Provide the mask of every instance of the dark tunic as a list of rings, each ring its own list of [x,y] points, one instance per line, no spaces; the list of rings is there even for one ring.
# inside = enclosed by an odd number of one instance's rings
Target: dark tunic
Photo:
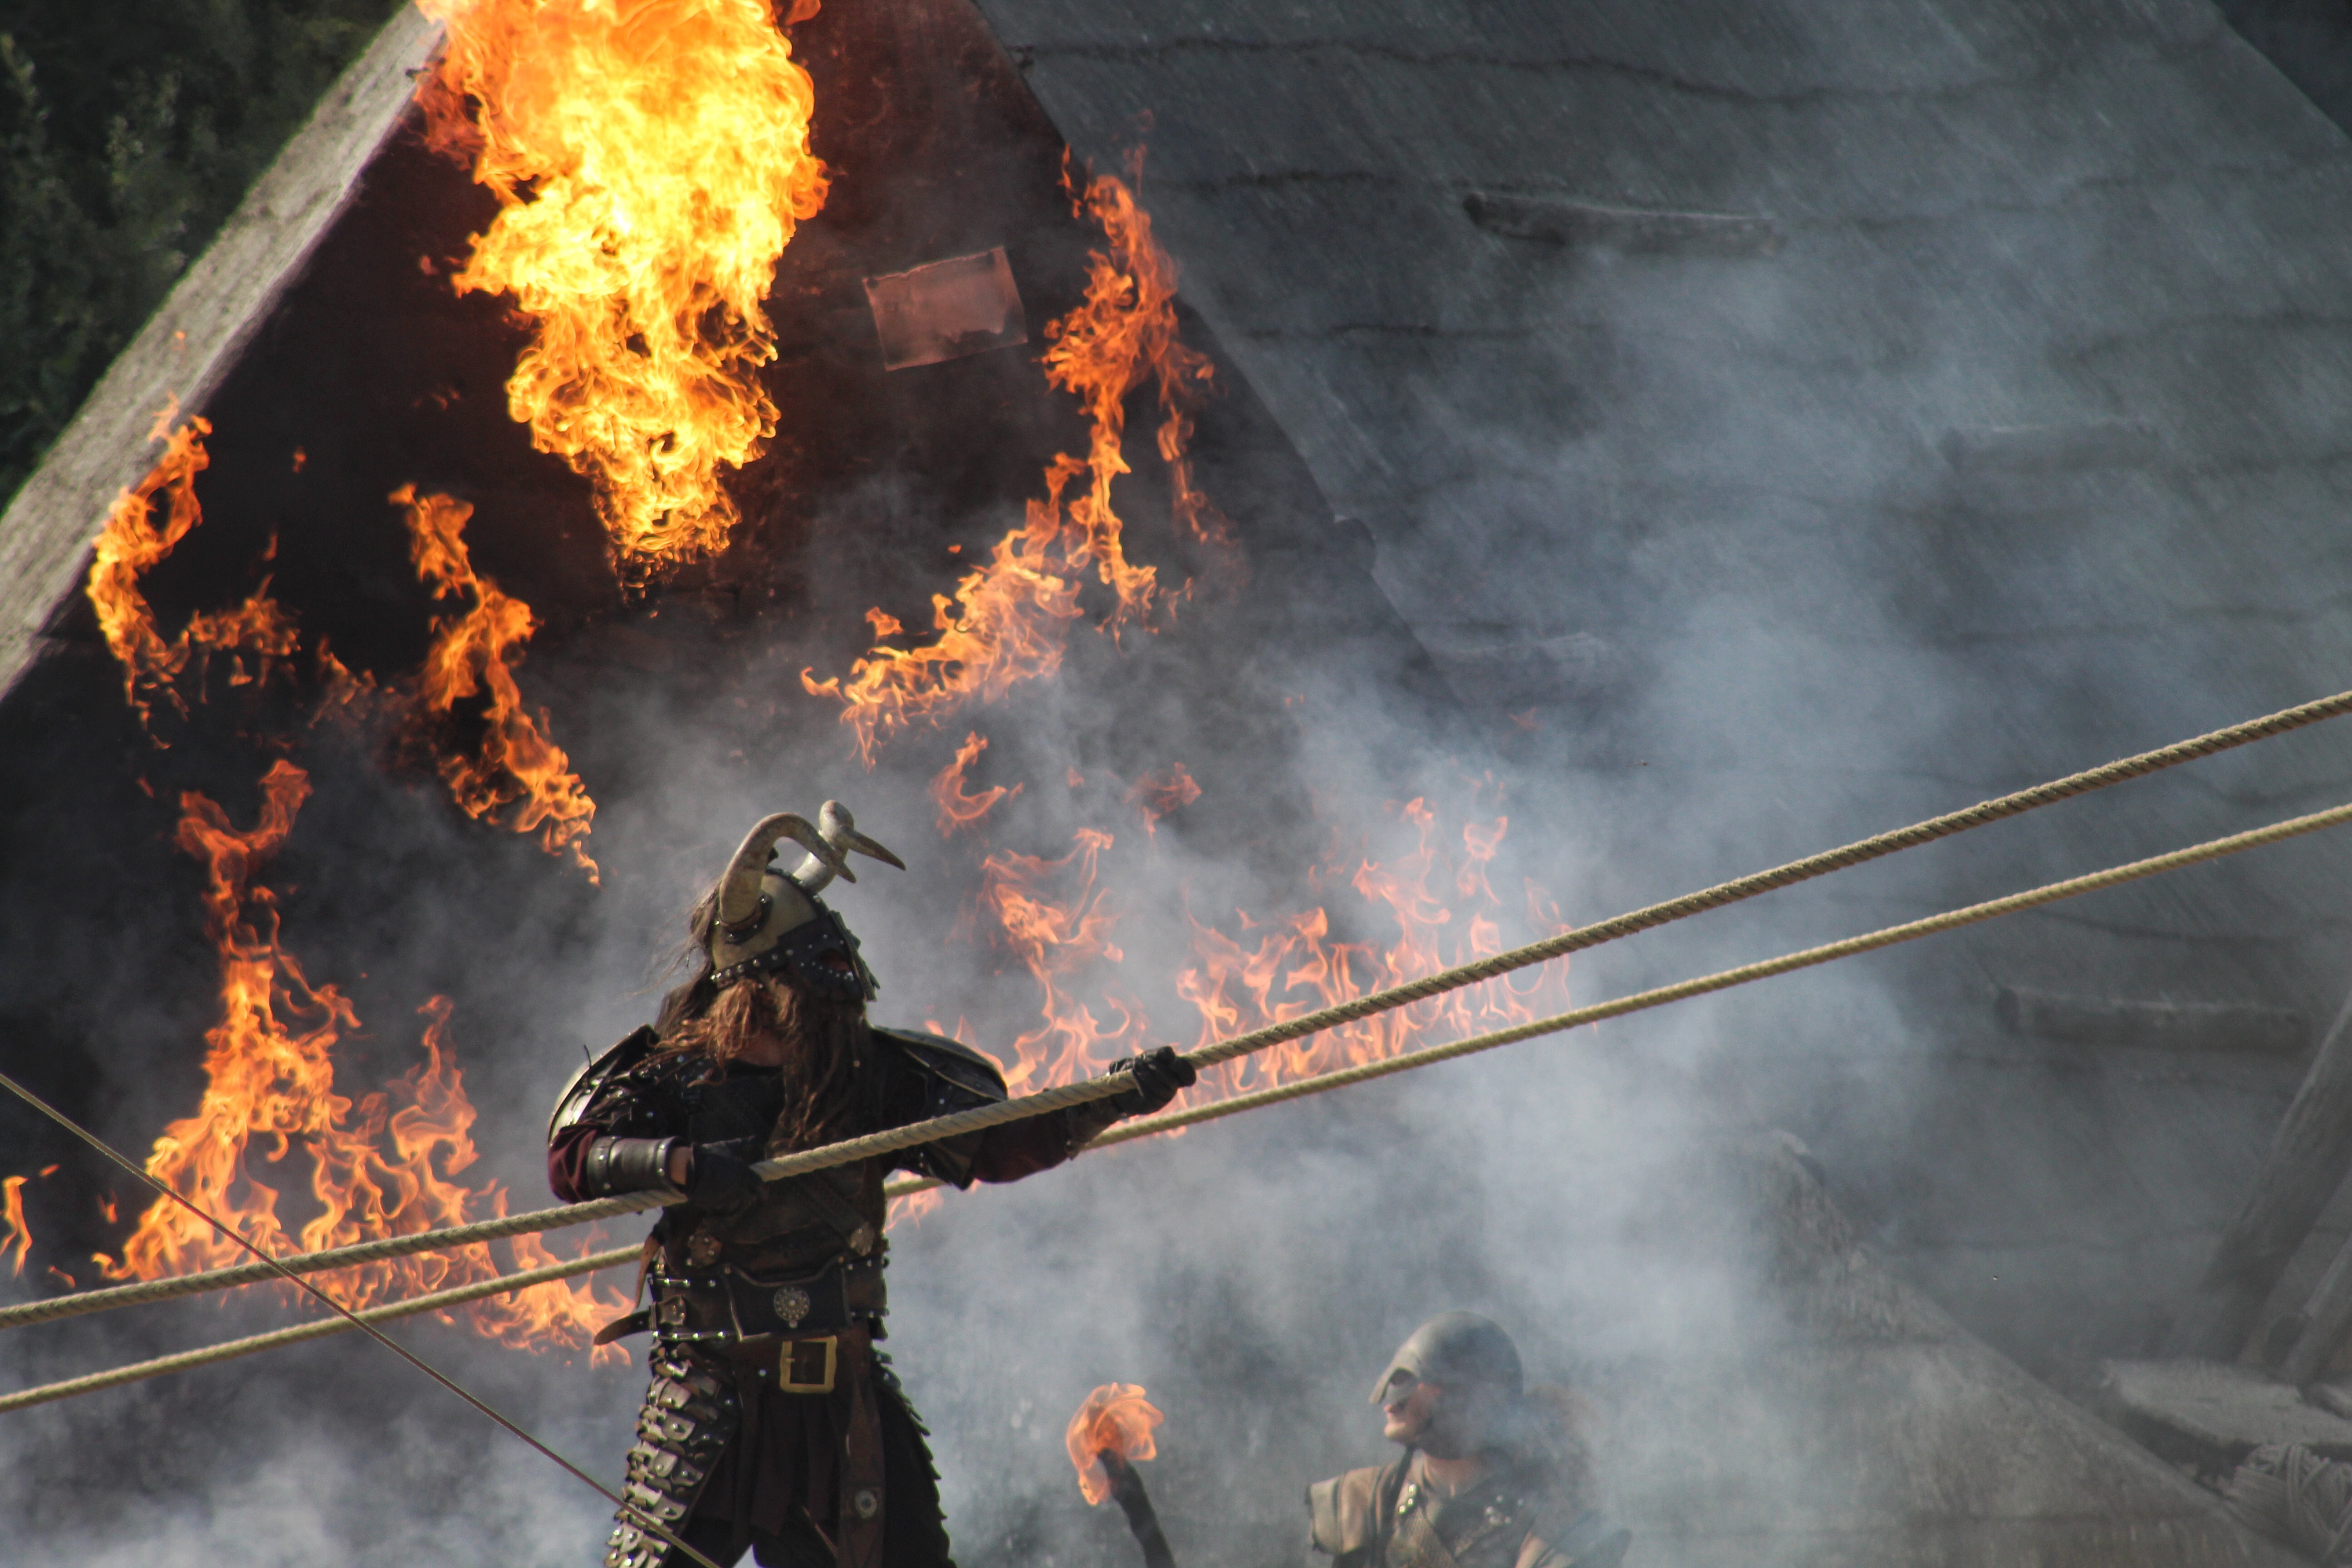
[[[756,1200],[728,1209],[683,1203],[663,1211],[650,1239],[656,1320],[676,1342],[661,1349],[723,1380],[736,1403],[731,1436],[697,1493],[682,1533],[722,1562],[757,1543],[763,1562],[831,1563],[856,1400],[878,1406],[881,1460],[886,1471],[883,1562],[891,1568],[947,1563],[947,1543],[923,1431],[887,1362],[867,1342],[884,1337],[885,1178],[899,1168],[962,1185],[1015,1180],[1068,1159],[1075,1131],[1066,1111],[1007,1124],[957,1140],[765,1184]],[[656,1054],[604,1083],[576,1121],[553,1133],[549,1158],[551,1186],[565,1201],[584,1199],[587,1151],[597,1137],[682,1138],[697,1143],[756,1139],[770,1155],[786,1152],[776,1132],[784,1098],[778,1070],[718,1063],[690,1051]],[[1005,1097],[994,1064],[950,1040],[877,1029],[846,1115],[829,1141],[881,1131]],[[818,1299],[811,1331],[842,1330],[839,1373],[830,1393],[789,1393],[774,1367],[740,1355],[746,1303],[758,1310],[803,1288]],[[824,1321],[824,1302],[845,1302],[846,1322]],[[792,1337],[771,1321],[764,1341]]]

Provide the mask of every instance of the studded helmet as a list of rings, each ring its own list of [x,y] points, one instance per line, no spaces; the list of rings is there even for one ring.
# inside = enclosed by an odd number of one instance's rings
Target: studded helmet
[[[772,973],[815,994],[844,1001],[874,998],[878,986],[846,924],[816,896],[832,879],[856,880],[845,858],[853,851],[905,869],[897,855],[856,830],[853,816],[839,802],[827,801],[815,826],[792,813],[763,818],[746,837],[695,921],[712,963],[711,983],[719,987],[753,973]],[[808,852],[788,873],[773,863],[777,845],[788,837]]]

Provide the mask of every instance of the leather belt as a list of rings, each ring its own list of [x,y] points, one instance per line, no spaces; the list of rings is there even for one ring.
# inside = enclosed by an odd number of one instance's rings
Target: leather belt
[[[839,1258],[813,1271],[783,1276],[761,1276],[730,1266],[710,1274],[651,1275],[656,1301],[648,1312],[606,1326],[614,1338],[649,1325],[663,1343],[722,1343],[764,1337],[780,1340],[844,1331],[878,1318],[885,1311],[881,1259]]]
[[[777,1374],[780,1392],[796,1394],[830,1394],[845,1370],[845,1363],[865,1342],[862,1332],[793,1338],[766,1334],[737,1340],[725,1347],[725,1352],[737,1365]]]

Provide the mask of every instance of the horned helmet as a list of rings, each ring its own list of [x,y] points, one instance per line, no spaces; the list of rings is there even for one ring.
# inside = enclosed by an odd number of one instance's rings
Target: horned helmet
[[[753,973],[775,974],[814,994],[841,1001],[873,1000],[878,984],[860,955],[859,943],[841,918],[816,896],[835,879],[856,882],[845,856],[854,851],[904,870],[904,862],[882,845],[856,831],[851,813],[836,801],[826,801],[814,826],[795,814],[772,814],[751,828],[693,924],[704,942],[713,968],[709,980],[719,988]],[[789,873],[773,863],[777,846],[789,838],[807,852]]]

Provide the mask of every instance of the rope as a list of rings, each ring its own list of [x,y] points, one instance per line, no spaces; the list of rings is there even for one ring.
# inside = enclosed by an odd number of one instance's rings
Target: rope
[[[2352,689],[2111,763],[1633,911],[1210,1045],[1187,1056],[1198,1067],[1216,1064],[1853,866],[2352,711]],[[680,1201],[671,1193],[627,1194],[372,1241],[278,1260],[290,1273],[310,1273],[607,1219]],[[771,1180],[929,1142],[1122,1092],[1132,1084],[1125,1075],[1114,1075],[861,1139],[814,1150],[754,1167]],[[241,1266],[79,1292],[0,1308],[0,1330],[256,1282],[278,1276],[262,1266]]]
[[[684,1541],[637,1505],[624,1499],[469,1390],[314,1286],[289,1273],[284,1278],[330,1309],[347,1324],[361,1331],[523,1444],[611,1502],[624,1518],[633,1518],[646,1531],[704,1568],[722,1568],[703,1552]],[[0,1075],[1,1087],[148,1186],[265,1263],[277,1261],[257,1245],[4,1073]]]
[[[0,1396],[0,1414],[211,1364],[268,1350],[349,1331],[355,1324],[341,1318],[329,1318],[29,1389]],[[553,1280],[636,1262],[642,1248],[631,1246],[355,1312],[359,1324],[374,1324],[436,1311]]]
[[[1878,931],[1387,1058],[1358,1064],[1224,1100],[1135,1120],[1096,1137],[1087,1147],[1102,1148],[1406,1071],[1867,952],[2294,837],[2352,820],[2352,803],[2347,805]],[[81,1394],[341,1331],[344,1323],[314,1323],[0,1396],[0,1412]],[[420,1312],[534,1283],[635,1260],[640,1248],[630,1247],[357,1314],[366,1320]],[[885,1195],[900,1197],[944,1184],[929,1178],[889,1182]]]

